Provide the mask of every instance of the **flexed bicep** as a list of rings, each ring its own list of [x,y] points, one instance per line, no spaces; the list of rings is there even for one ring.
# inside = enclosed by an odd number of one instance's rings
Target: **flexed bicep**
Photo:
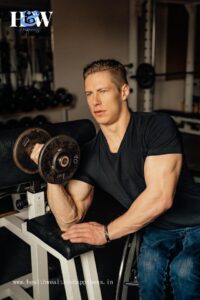
[[[144,172],[145,180],[147,188],[151,193],[155,193],[155,196],[159,194],[161,199],[166,202],[167,207],[172,205],[175,192],[181,169],[182,163],[182,154],[164,154],[162,155],[148,156],[145,161]]]
[[[79,218],[81,221],[84,217],[86,213],[92,202],[94,193],[94,187],[91,185],[85,182],[78,180],[70,180],[67,187],[68,191],[68,192],[71,196],[77,208],[78,216],[79,214]]]

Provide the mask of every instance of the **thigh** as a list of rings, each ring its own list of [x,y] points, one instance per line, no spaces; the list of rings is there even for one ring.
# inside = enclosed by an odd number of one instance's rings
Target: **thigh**
[[[200,227],[195,227],[193,228],[187,229],[182,241],[182,249],[176,257],[172,261],[170,265],[170,272],[171,284],[173,289],[175,300],[180,298],[184,300],[195,299],[200,299]]]
[[[186,230],[185,234],[182,241],[182,249],[178,255],[174,258],[171,264],[171,271],[172,275],[176,275],[177,277],[190,279],[190,276],[194,276],[200,280],[200,226],[195,226],[195,227],[187,229]]]
[[[193,247],[193,251],[196,253],[199,253],[200,241],[200,225],[198,226],[191,227],[187,229],[186,228],[186,233],[183,240],[183,250],[192,249]]]
[[[141,244],[138,265],[138,274],[137,274],[139,286],[139,290],[141,299],[147,300],[151,299],[158,300],[162,300],[166,299],[165,289],[166,283],[168,276],[168,269],[171,253],[171,252],[176,246],[177,236],[175,232],[154,228],[149,228],[144,231],[143,239]]]
[[[179,230],[171,230],[163,229],[151,226],[148,226],[143,232],[142,240],[141,244],[141,248],[158,249],[162,251],[163,255],[167,255],[168,253],[176,248],[176,245],[180,238]]]
[[[138,275],[139,279],[145,276],[151,278],[151,276],[155,277],[156,273],[165,275],[164,274],[167,270],[168,264],[173,252],[176,248],[176,244],[177,242],[178,236],[176,231],[171,231],[157,228],[153,227],[149,227],[144,230],[143,238],[141,244],[138,265]]]

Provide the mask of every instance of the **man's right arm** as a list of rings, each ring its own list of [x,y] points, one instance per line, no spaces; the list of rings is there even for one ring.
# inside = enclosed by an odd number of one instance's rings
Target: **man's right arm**
[[[63,186],[58,184],[47,184],[47,193],[48,203],[53,214],[61,230],[64,231],[68,229],[71,225],[79,222],[83,219],[93,199],[94,187],[87,183],[77,180],[70,180],[68,184],[67,189]],[[30,156],[30,157],[37,165],[38,163],[39,154],[44,144],[40,144],[36,143],[34,147]]]
[[[92,202],[93,198],[94,191],[94,187],[84,182],[77,180],[70,180],[68,184],[67,189],[61,185],[53,184],[48,184],[47,189],[47,196],[49,205],[52,212],[61,230],[64,231],[68,229],[71,225],[79,222],[83,219],[88,209]]]

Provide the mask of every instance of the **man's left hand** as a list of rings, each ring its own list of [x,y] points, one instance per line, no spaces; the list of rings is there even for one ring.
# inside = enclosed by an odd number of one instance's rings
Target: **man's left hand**
[[[72,225],[71,227],[62,234],[62,238],[65,240],[69,240],[73,243],[85,243],[93,245],[102,245],[106,244],[106,239],[104,233],[104,225],[94,222],[88,222],[86,223],[80,223]]]

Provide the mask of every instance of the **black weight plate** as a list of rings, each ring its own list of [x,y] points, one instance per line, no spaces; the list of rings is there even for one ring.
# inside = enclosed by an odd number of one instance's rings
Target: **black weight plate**
[[[143,63],[139,65],[136,74],[136,78],[139,85],[142,89],[148,89],[153,87],[155,80],[155,72],[154,67],[150,64],[147,63]]]
[[[40,175],[46,182],[56,184],[60,184],[64,183],[70,179],[74,174],[77,169],[79,163],[80,157],[80,151],[78,143],[72,138],[68,136],[64,135],[60,135],[55,137],[48,141],[42,149],[39,156],[39,162],[38,166]],[[59,161],[63,158],[64,156],[63,163],[63,167],[59,165]],[[66,164],[65,166],[65,162],[67,162]]]
[[[21,134],[20,134],[16,141],[14,145],[13,152],[13,157],[14,161],[18,168],[25,172],[26,173],[30,174],[34,174],[38,172],[38,166],[31,160],[30,155],[33,148],[36,143],[44,144],[51,138],[50,134],[46,131],[42,129],[38,128],[31,128],[26,130]]]

